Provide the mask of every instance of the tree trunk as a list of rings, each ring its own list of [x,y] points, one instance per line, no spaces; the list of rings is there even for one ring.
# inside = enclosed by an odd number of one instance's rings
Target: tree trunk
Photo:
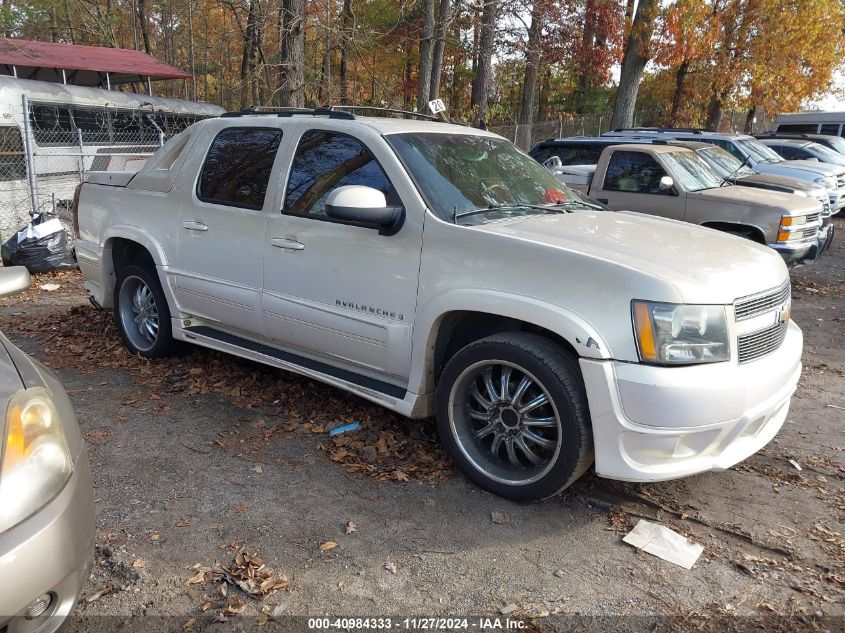
[[[472,125],[478,125],[485,115],[488,103],[488,94],[492,77],[492,55],[494,46],[495,28],[497,9],[496,0],[484,0],[481,23],[479,27],[478,52],[476,70],[472,86],[471,102],[472,112]]]
[[[657,0],[639,0],[633,19],[621,67],[619,87],[611,121],[611,129],[629,127],[633,124],[636,101],[639,85],[643,71],[650,57],[649,44],[654,28],[657,10]]]
[[[189,54],[189,65],[191,76],[191,92],[192,100],[196,101],[197,97],[196,79],[195,47],[193,17],[193,4],[194,0],[188,0],[187,6],[188,10],[189,47],[188,56]]]
[[[420,58],[418,76],[417,99],[417,111],[422,112],[426,111],[431,82],[432,66],[432,55],[435,19],[435,0],[423,0],[423,20],[421,37],[419,45],[419,52]]]
[[[711,97],[707,110],[707,128],[718,131],[721,125],[722,111],[722,96],[714,91]]]
[[[351,0],[343,0],[342,19],[341,52],[339,72],[340,94],[340,100],[341,104],[350,104],[348,78],[348,63],[350,43],[352,39],[353,23],[354,18],[351,7]]]
[[[290,107],[305,107],[305,80],[304,76],[305,56],[305,5],[304,0],[283,0],[284,24],[282,53],[281,60],[282,80],[280,86],[280,105]]]
[[[446,33],[451,23],[451,0],[440,0],[440,6],[438,18],[435,27],[435,41],[432,59],[431,78],[429,92],[429,100],[433,100],[439,97],[440,88],[446,39]]]
[[[685,80],[689,70],[689,61],[685,59],[680,64],[677,71],[675,81],[675,86],[671,108],[670,121],[672,125],[677,127],[678,123],[677,117],[682,103],[684,86]]]
[[[744,134],[753,134],[754,130],[754,125],[757,113],[757,106],[751,106],[747,112],[746,119],[744,127]]]
[[[251,98],[251,83],[254,72],[255,63],[254,59],[256,28],[256,11],[255,0],[250,0],[248,7],[248,13],[246,27],[243,32],[243,44],[240,71],[240,108],[246,108]]]
[[[534,0],[531,15],[531,23],[528,30],[528,37],[525,64],[525,71],[519,120],[516,137],[516,146],[525,150],[530,148],[533,128],[537,79],[537,73],[540,57],[540,42],[543,24],[543,9],[542,0]]]
[[[147,16],[146,15],[146,4],[147,0],[137,0],[137,15],[142,36],[143,46],[144,44],[144,50],[148,55],[152,54]]]
[[[403,91],[403,109],[408,110],[412,109],[413,105],[412,78],[413,80],[413,64],[411,52],[411,47],[408,38],[405,38],[404,72],[402,89]]]

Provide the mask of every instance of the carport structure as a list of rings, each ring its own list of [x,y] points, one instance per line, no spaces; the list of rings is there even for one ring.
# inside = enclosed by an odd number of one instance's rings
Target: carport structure
[[[145,53],[136,50],[36,41],[8,38],[0,38],[0,75],[80,86],[96,87],[111,90],[113,86],[129,83],[145,84],[149,94],[153,94],[152,81],[179,79],[184,80],[187,94],[187,80],[191,78],[190,74],[160,61]]]

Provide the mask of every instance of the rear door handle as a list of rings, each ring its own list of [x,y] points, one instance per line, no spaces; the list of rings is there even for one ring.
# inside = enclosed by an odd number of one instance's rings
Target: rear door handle
[[[271,241],[272,246],[280,248],[298,251],[304,250],[305,246],[304,244],[294,239],[286,238],[272,238]]]
[[[183,224],[183,228],[190,230],[197,231],[208,231],[208,226],[202,222],[196,221],[184,221]]]

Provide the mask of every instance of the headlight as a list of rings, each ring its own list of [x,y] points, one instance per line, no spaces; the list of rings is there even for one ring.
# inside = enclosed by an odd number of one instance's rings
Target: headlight
[[[16,395],[10,400],[6,414],[4,442],[0,454],[0,533],[19,523],[41,508],[58,494],[69,479],[72,469],[72,462],[56,408],[48,392],[42,388],[30,388]]]
[[[640,360],[645,363],[670,365],[691,364],[726,361],[730,359],[730,347],[728,338],[726,310],[722,305],[692,305],[661,303],[634,300],[632,304],[633,320]]]

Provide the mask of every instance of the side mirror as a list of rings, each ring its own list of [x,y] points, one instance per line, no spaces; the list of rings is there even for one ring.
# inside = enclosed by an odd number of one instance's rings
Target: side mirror
[[[388,206],[384,194],[380,191],[370,187],[359,185],[345,185],[332,190],[327,197],[325,208],[327,217],[374,228],[378,228],[381,235],[392,235],[398,232],[404,220],[405,211],[403,207]]]
[[[659,182],[659,187],[660,191],[665,192],[673,192],[674,188],[674,182],[672,178],[668,176],[662,176]]]
[[[31,281],[30,275],[26,267],[22,266],[15,266],[11,267],[4,267],[0,268],[0,297],[16,294],[29,288]]]
[[[549,170],[553,172],[557,169],[563,168],[562,160],[557,156],[555,155],[550,157],[541,164]]]

